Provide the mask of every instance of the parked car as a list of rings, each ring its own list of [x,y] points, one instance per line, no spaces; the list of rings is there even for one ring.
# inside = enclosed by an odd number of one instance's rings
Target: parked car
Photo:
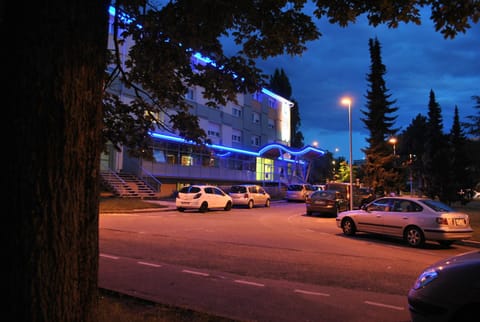
[[[309,216],[313,213],[324,213],[336,215],[340,212],[348,210],[349,206],[348,201],[344,195],[338,191],[334,190],[325,190],[323,191],[319,190],[312,193],[306,200],[306,215]]]
[[[374,233],[402,238],[411,246],[416,247],[422,246],[426,240],[436,241],[443,246],[447,247],[456,241],[471,238],[473,231],[470,225],[468,214],[458,212],[441,202],[425,198],[407,197],[382,197],[371,202],[361,209],[348,211],[339,213],[336,218],[337,226],[342,229],[345,235],[353,235],[357,232]]]
[[[287,186],[287,189],[285,199],[288,201],[305,201],[308,196],[313,192],[315,191],[315,190],[312,185],[308,184],[291,184]]]
[[[475,250],[447,258],[437,262],[427,267],[418,277],[411,288],[408,293],[408,303],[412,322],[457,322],[478,321],[478,309],[480,306],[480,250]]]
[[[214,208],[220,208],[229,211],[233,205],[232,198],[221,189],[219,187],[208,185],[191,185],[182,188],[177,194],[176,199],[176,204],[177,210],[182,212],[188,209],[197,209],[202,213]]]
[[[353,186],[353,208],[356,209],[360,208],[367,203],[372,201],[375,199],[375,195],[373,193],[370,188]],[[345,195],[348,202],[350,197],[350,188],[349,183],[337,182],[332,182],[325,185],[325,190],[335,190],[340,192]]]
[[[250,209],[257,205],[261,205],[266,207],[270,207],[271,198],[269,194],[261,186],[252,184],[245,184],[241,185],[234,185],[230,188],[229,194],[232,199],[234,206],[238,205],[242,206],[246,206]]]

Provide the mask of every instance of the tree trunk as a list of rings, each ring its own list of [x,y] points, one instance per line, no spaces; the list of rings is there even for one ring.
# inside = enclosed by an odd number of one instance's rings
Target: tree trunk
[[[3,3],[0,19],[4,68],[3,73],[7,93],[2,94],[7,126],[4,136],[8,148],[4,153],[7,196],[4,229],[4,239],[7,252],[4,262],[7,267],[7,284],[5,296],[8,300],[6,321],[95,321],[98,296],[98,231],[99,159],[102,146],[102,86],[108,30],[108,0],[61,0],[25,2],[9,0]]]

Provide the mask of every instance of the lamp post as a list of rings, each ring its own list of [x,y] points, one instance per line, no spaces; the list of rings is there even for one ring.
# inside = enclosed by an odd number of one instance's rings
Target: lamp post
[[[352,158],[352,117],[351,106],[352,100],[348,97],[343,97],[340,104],[348,106],[349,131],[349,175],[350,183],[349,181],[350,190],[350,194],[349,198],[350,204],[350,210],[353,210],[353,183]]]
[[[395,137],[391,137],[388,141],[389,143],[393,145],[393,155],[396,156],[396,148],[397,138]]]

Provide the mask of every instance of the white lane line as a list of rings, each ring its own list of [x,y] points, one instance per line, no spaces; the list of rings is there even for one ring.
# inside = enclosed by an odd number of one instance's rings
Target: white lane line
[[[309,295],[322,296],[330,296],[330,294],[317,292],[310,291],[298,289],[293,290],[295,291],[293,292],[298,293]]]
[[[116,259],[115,260],[119,259],[119,257],[111,255],[104,254],[100,254],[100,258],[101,257],[112,259]]]
[[[265,285],[260,283],[252,282],[244,280],[234,280],[235,283],[244,284],[253,286],[264,287]]]
[[[402,311],[405,309],[402,307],[391,305],[385,304],[377,302],[368,301],[364,301],[364,303],[371,305],[376,306],[387,308],[393,309],[396,310]]]
[[[207,273],[195,271],[189,270],[184,269],[184,270],[181,271],[184,273],[186,273],[194,275],[203,276],[209,276],[209,274]]]
[[[140,261],[136,263],[139,263],[137,264],[148,266],[155,267],[159,268],[157,267],[161,267],[163,266],[158,264],[146,262]]]

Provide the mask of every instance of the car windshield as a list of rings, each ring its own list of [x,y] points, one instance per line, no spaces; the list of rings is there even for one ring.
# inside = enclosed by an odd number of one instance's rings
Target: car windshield
[[[230,192],[233,193],[246,193],[246,187],[242,186],[232,186]]]
[[[427,199],[423,200],[420,200],[420,202],[426,205],[437,212],[453,212],[454,210],[452,208],[445,204],[439,201]]]
[[[180,191],[180,193],[196,193],[200,192],[200,188],[199,187],[195,187],[187,186],[188,187],[183,187]]]

